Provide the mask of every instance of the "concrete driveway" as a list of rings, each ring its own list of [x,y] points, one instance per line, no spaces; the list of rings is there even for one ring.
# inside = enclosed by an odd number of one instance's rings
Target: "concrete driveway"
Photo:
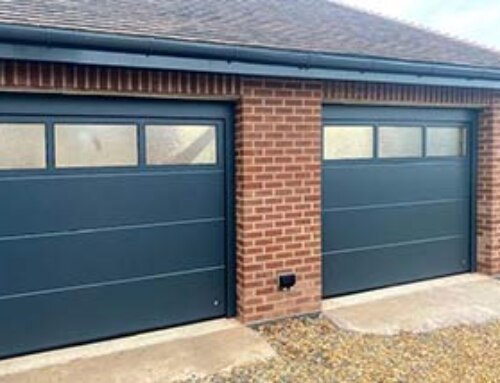
[[[483,323],[500,318],[500,280],[477,274],[466,274],[462,275],[413,284],[328,300],[324,302],[323,307],[324,315],[341,328],[366,333],[392,335],[402,332],[411,332],[415,333],[431,331],[436,329],[460,325],[470,325]]]
[[[256,332],[233,320],[222,319],[119,339],[42,353],[6,360],[0,362],[0,383],[164,383],[192,377],[201,377],[245,364],[261,362],[273,358],[276,354],[269,344]]]

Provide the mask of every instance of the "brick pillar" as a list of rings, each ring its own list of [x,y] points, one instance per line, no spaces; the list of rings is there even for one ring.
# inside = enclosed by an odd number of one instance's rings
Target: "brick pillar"
[[[254,322],[319,311],[321,302],[321,213],[320,209],[321,145],[321,105],[322,99],[321,84],[316,82],[246,78],[242,80],[241,98],[237,108],[236,147],[237,275],[238,316],[245,323]],[[278,291],[277,282],[278,274],[293,271],[297,276],[297,285],[289,292]]]
[[[481,115],[479,138],[478,184],[477,195],[477,251],[478,271],[489,274],[500,274],[500,93],[488,108],[484,109]]]

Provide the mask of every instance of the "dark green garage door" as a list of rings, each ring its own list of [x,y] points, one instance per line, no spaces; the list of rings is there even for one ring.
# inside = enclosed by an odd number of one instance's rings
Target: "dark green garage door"
[[[226,144],[230,141],[230,110],[226,105],[137,100],[117,100],[53,97],[27,97],[1,96],[0,103],[0,352],[1,357],[232,314],[234,296],[233,281],[227,277],[232,260],[230,239],[226,234],[231,224],[231,186]]]
[[[425,109],[340,107],[328,106],[324,112],[323,145],[323,293],[325,297],[468,271],[471,267],[471,201],[472,113],[459,110],[431,110]]]

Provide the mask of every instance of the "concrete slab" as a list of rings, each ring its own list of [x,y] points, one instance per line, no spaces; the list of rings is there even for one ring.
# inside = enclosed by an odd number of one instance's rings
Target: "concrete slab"
[[[12,359],[0,362],[0,383],[154,383],[175,381],[193,376],[202,377],[237,366],[270,359],[276,356],[275,352],[259,334],[234,320],[218,320],[115,340]]]
[[[500,319],[500,281],[486,276],[475,274],[462,275],[374,291],[366,293],[331,299],[323,302],[323,314],[338,326],[344,329],[366,333],[392,335],[402,332],[410,332],[419,333],[452,326],[478,324],[493,320]]]

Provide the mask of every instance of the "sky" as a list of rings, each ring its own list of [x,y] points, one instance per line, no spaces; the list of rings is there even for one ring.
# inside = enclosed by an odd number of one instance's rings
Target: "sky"
[[[413,22],[455,36],[463,38],[500,51],[500,0],[340,0],[339,2],[370,10],[407,21]]]

